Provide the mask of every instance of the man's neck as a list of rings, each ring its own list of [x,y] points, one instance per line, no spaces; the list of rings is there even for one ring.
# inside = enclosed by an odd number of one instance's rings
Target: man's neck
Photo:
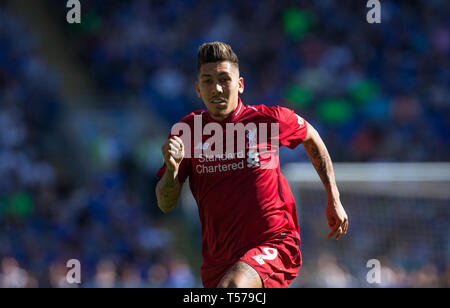
[[[233,114],[238,107],[239,105],[239,98],[236,104],[232,110],[228,113],[224,115],[218,114],[220,115],[215,115],[208,111],[210,116],[215,120],[218,121],[222,121],[229,117],[232,113]]]

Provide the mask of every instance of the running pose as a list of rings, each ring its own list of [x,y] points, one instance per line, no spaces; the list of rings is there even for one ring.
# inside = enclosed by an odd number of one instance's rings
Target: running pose
[[[302,261],[300,250],[300,235],[295,203],[287,181],[279,170],[278,147],[286,146],[293,150],[301,143],[322,181],[327,195],[326,216],[331,231],[327,236],[337,239],[348,231],[348,217],[341,203],[330,157],[325,145],[316,130],[300,116],[287,108],[278,106],[270,107],[263,105],[245,105],[238,96],[244,92],[244,80],[239,73],[238,58],[229,45],[221,42],[204,43],[198,50],[198,79],[195,85],[197,96],[202,99],[207,109],[193,112],[180,121],[181,127],[190,129],[191,134],[171,134],[162,148],[164,164],[156,175],[161,178],[156,187],[158,205],[165,214],[174,209],[178,202],[182,186],[188,176],[191,191],[197,203],[202,229],[202,258],[201,276],[204,287],[241,287],[245,288],[278,287],[288,287],[298,274]],[[229,128],[236,128],[237,138],[229,138]],[[224,149],[217,155],[218,148]],[[210,154],[214,147],[215,155]]]

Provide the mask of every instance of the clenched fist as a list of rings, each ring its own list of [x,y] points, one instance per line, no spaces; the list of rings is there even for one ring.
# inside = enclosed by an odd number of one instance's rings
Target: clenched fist
[[[169,138],[162,147],[162,154],[168,171],[174,172],[174,173],[178,172],[178,167],[179,169],[180,164],[184,157],[184,145],[182,139],[176,136],[172,136],[174,137]]]

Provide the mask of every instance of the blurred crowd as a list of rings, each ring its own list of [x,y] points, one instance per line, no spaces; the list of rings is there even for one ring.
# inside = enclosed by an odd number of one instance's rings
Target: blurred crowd
[[[197,46],[206,41],[220,40],[230,43],[238,55],[246,89],[242,98],[246,104],[282,105],[293,109],[316,127],[327,145],[334,161],[446,161],[450,158],[449,145],[449,67],[450,35],[444,0],[396,2],[382,1],[382,24],[369,25],[365,20],[367,9],[364,2],[324,0],[308,1],[277,1],[237,0],[221,2],[202,0],[168,1],[82,1],[82,23],[70,25],[65,22],[66,6],[58,4],[60,24],[70,39],[74,52],[94,78],[99,91],[109,96],[138,97],[148,109],[171,125],[193,110],[205,108],[194,94]],[[158,214],[153,194],[156,161],[162,161],[159,154],[160,140],[151,142],[147,150],[153,167],[141,172],[133,158],[117,155],[117,163],[87,179],[74,178],[68,171],[70,166],[56,155],[67,141],[56,131],[56,124],[67,110],[61,99],[61,78],[36,52],[39,41],[17,16],[0,4],[0,178],[0,287],[70,287],[65,280],[67,259],[80,259],[82,267],[82,286],[105,287],[200,287],[198,268],[193,268],[176,244],[175,236],[170,228],[157,223]],[[358,286],[362,278],[354,276],[330,253],[316,253],[314,265],[307,265],[293,286]],[[383,270],[390,279],[384,286],[447,286],[445,269],[432,263],[408,272],[386,260]],[[308,159],[293,151],[282,153],[282,162]],[[127,109],[127,99],[120,108]],[[376,237],[374,229],[367,235]]]
[[[121,167],[105,171],[79,185],[67,172],[68,167],[49,154],[65,142],[54,132],[58,116],[64,111],[59,90],[58,77],[37,54],[35,37],[27,30],[22,21],[0,5],[0,179],[0,283],[0,287],[67,287],[66,275],[70,268],[65,267],[68,259],[78,259],[81,263],[81,275],[83,286],[109,287],[113,286],[184,287],[194,286],[198,283],[186,261],[174,248],[173,234],[166,227],[157,227],[149,205],[132,192],[128,179],[130,168],[124,163]]]
[[[239,57],[241,73],[245,83],[245,91],[242,97],[246,104],[282,105],[294,109],[320,131],[336,161],[440,161],[449,159],[450,113],[449,93],[450,73],[449,69],[450,33],[447,15],[448,4],[445,0],[421,1],[383,1],[381,8],[381,24],[366,23],[366,2],[325,0],[307,1],[276,1],[240,0],[221,2],[202,0],[168,1],[139,1],[129,3],[121,1],[90,1],[83,4],[83,23],[79,25],[65,25],[73,36],[74,47],[104,91],[115,94],[133,94],[145,101],[150,108],[172,125],[194,109],[205,109],[202,103],[195,95],[193,83],[196,77],[196,53],[200,44],[206,41],[220,40],[230,43]]]

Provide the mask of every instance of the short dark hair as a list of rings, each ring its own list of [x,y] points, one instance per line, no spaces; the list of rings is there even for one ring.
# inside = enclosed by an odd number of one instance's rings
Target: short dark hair
[[[238,58],[232,49],[231,46],[223,42],[214,41],[216,42],[204,43],[199,47],[197,61],[197,70],[199,74],[201,66],[206,63],[210,63],[224,61],[228,61],[235,65],[239,68],[238,62]]]

